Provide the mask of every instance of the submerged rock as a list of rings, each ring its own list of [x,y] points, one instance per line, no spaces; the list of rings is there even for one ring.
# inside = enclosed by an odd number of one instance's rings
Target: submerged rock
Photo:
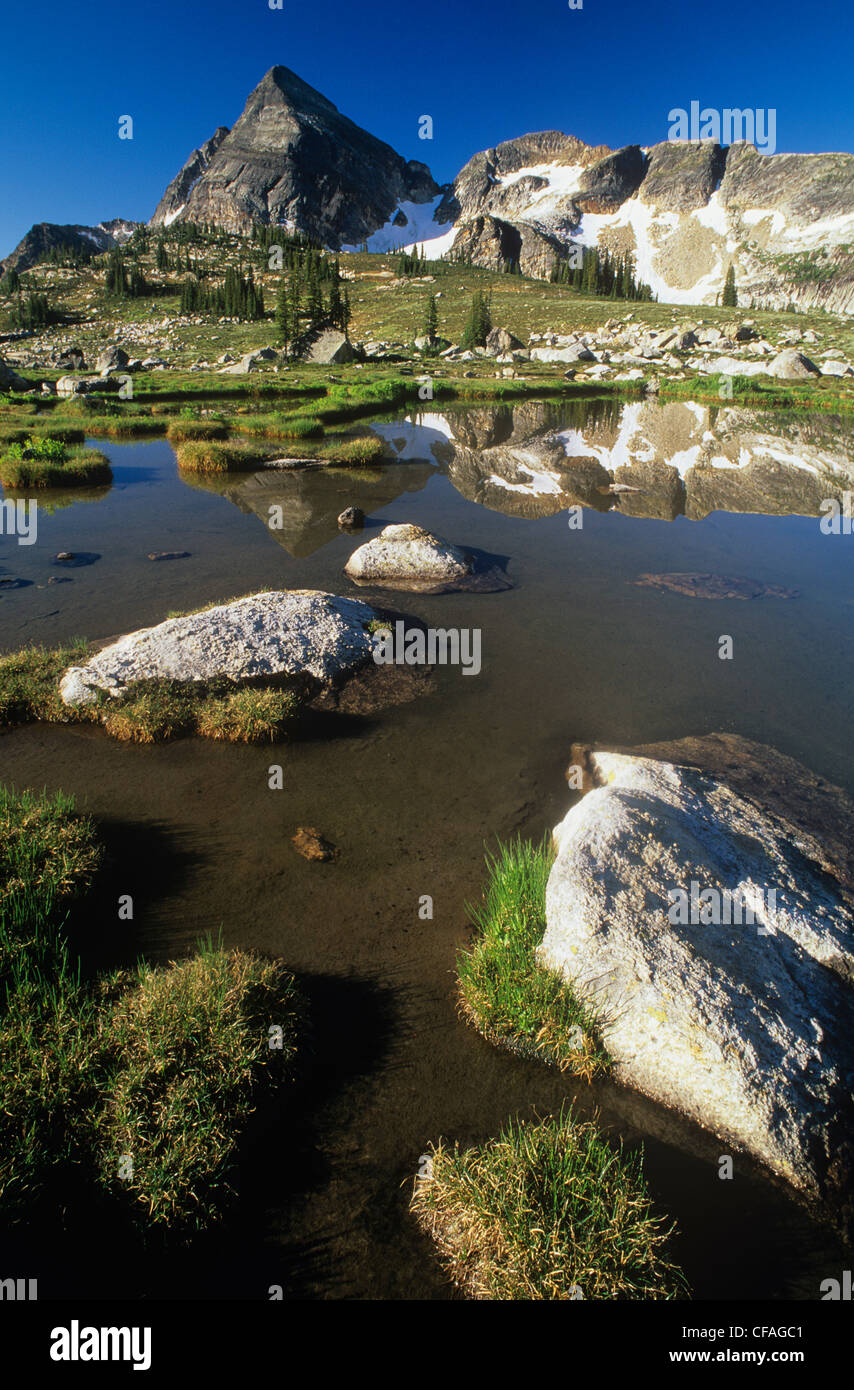
[[[723,599],[747,600],[764,597],[783,598],[790,599],[798,596],[797,590],[762,583],[748,579],[711,574],[679,573],[649,574],[643,574],[635,581],[635,585],[652,587],[690,597],[714,600]]]
[[[338,517],[338,525],[341,530],[359,530],[363,528],[365,523],[365,513],[361,508],[354,506],[348,506]]]
[[[719,777],[687,766],[624,754],[596,752],[587,757],[594,785],[555,830],[556,857],[547,888],[547,927],[538,955],[543,964],[570,979],[591,1001],[603,1024],[603,1038],[615,1062],[616,1079],[687,1116],[733,1147],[749,1152],[804,1194],[850,1220],[850,1178],[854,1164],[853,1047],[847,1025],[854,1002],[854,901],[813,836],[781,814],[779,797],[772,812]]]
[[[377,614],[365,603],[319,591],[293,590],[257,594],[129,634],[99,651],[85,666],[68,668],[60,683],[60,695],[69,707],[94,703],[100,691],[116,698],[135,682],[156,679],[201,683],[222,677],[244,682],[306,674],[325,684],[336,681],[370,659],[372,646],[368,625]]]
[[[297,832],[292,838],[292,842],[297,852],[304,858],[310,861],[316,861],[327,862],[337,857],[337,850],[335,846],[312,827],[300,827]]]

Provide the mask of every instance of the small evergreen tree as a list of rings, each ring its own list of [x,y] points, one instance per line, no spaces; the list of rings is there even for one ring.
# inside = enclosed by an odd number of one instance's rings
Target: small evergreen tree
[[[426,337],[431,345],[436,341],[438,326],[438,315],[435,294],[431,293],[428,299],[425,314],[422,336]]]
[[[468,348],[485,345],[486,339],[492,327],[489,299],[481,291],[477,291],[473,296],[468,319],[461,340],[461,347]]]
[[[288,347],[290,339],[290,319],[288,295],[288,284],[286,276],[283,274],[280,279],[277,294],[274,318],[278,340],[284,348]]]
[[[722,307],[736,307],[738,303],[734,266],[730,263],[726,275],[721,300]]]

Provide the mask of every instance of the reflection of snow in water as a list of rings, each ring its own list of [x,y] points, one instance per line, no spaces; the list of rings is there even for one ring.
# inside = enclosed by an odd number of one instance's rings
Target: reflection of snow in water
[[[516,464],[518,473],[529,477],[529,482],[513,481],[494,474],[485,480],[487,484],[495,485],[504,489],[534,496],[559,495],[563,489],[559,478],[553,473],[546,470],[533,468],[519,460]]]
[[[439,461],[435,452],[436,446],[447,446],[454,438],[450,424],[443,415],[435,413],[424,413],[415,417],[407,416],[403,421],[372,423],[371,428],[375,433],[391,445],[398,461],[418,460]]]

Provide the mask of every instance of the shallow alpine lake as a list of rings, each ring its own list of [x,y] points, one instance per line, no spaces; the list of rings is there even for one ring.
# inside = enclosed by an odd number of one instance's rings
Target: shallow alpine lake
[[[276,748],[186,741],[146,748],[115,743],[94,726],[30,726],[1,736],[2,781],[20,787],[65,789],[100,823],[110,857],[89,955],[102,966],[180,957],[204,934],[281,955],[300,977],[314,1010],[312,1077],[249,1160],[251,1197],[234,1231],[207,1238],[188,1253],[122,1259],[107,1230],[92,1237],[82,1266],[79,1241],[53,1233],[32,1273],[42,1298],[66,1295],[266,1297],[269,1284],[283,1284],[286,1297],[453,1298],[453,1288],[406,1210],[412,1178],[430,1141],[483,1142],[511,1116],[546,1115],[572,1095],[614,1135],[645,1144],[647,1178],[660,1206],[679,1222],[675,1253],[698,1298],[819,1298],[819,1283],[846,1266],[837,1241],[743,1159],[732,1183],[717,1179],[720,1142],[610,1083],[589,1088],[491,1047],[456,1017],[454,954],[469,938],[465,904],[481,892],[484,849],[517,833],[539,839],[571,805],[565,777],[572,742],[635,745],[724,731],[772,745],[854,794],[851,724],[854,683],[854,537],[821,531],[820,501],[844,492],[854,424],[701,407],[589,404],[450,409],[376,422],[388,445],[389,463],[372,469],[263,472],[203,485],[181,477],[166,441],[122,445],[93,441],[113,462],[112,488],[42,502],[36,545],[0,535],[0,584],[0,649],[116,635],[194,607],[268,587],[323,589],[375,601],[434,627],[480,629],[482,667],[477,677],[438,667],[430,693],[379,712],[318,720],[310,738]],[[496,558],[514,587],[495,593],[399,594],[355,588],[342,573],[349,554],[384,525],[405,520]],[[636,583],[643,574],[714,574],[797,591],[797,597],[705,600]],[[315,826],[340,849],[334,863],[306,863],[289,843],[299,825]],[[335,518],[349,504],[368,513],[363,533],[340,534]],[[134,894],[135,922],[117,924],[109,907],[118,892]],[[269,764],[283,764],[285,790],[268,790]],[[421,895],[434,898],[434,920],[418,919]],[[733,660],[718,658],[721,636],[732,637]],[[149,553],[182,551],[188,558],[151,562]],[[282,529],[269,528],[270,508],[281,508]]]

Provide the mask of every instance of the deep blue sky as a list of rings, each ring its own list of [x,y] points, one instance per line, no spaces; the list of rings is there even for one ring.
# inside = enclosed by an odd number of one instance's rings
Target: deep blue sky
[[[426,161],[439,181],[451,178],[474,151],[528,131],[558,128],[593,144],[652,143],[667,138],[667,111],[688,105],[777,108],[777,151],[852,150],[851,68],[854,51],[854,12],[849,0],[804,5],[801,0],[744,0],[738,5],[709,6],[653,0],[585,0],[581,10],[571,10],[566,0],[346,0],[285,0],[282,11],[270,11],[267,0],[149,0],[134,5],[92,0],[78,8],[62,0],[30,0],[29,5],[7,5],[0,33],[0,253],[6,254],[35,221],[94,223],[116,216],[147,220],[167,183],[188,156],[219,124],[234,125],[248,94],[271,65],[283,63],[325,94],[341,111],[407,156]],[[431,143],[417,138],[417,118],[425,112],[434,116],[435,138]],[[134,116],[134,141],[118,140],[118,117]]]

